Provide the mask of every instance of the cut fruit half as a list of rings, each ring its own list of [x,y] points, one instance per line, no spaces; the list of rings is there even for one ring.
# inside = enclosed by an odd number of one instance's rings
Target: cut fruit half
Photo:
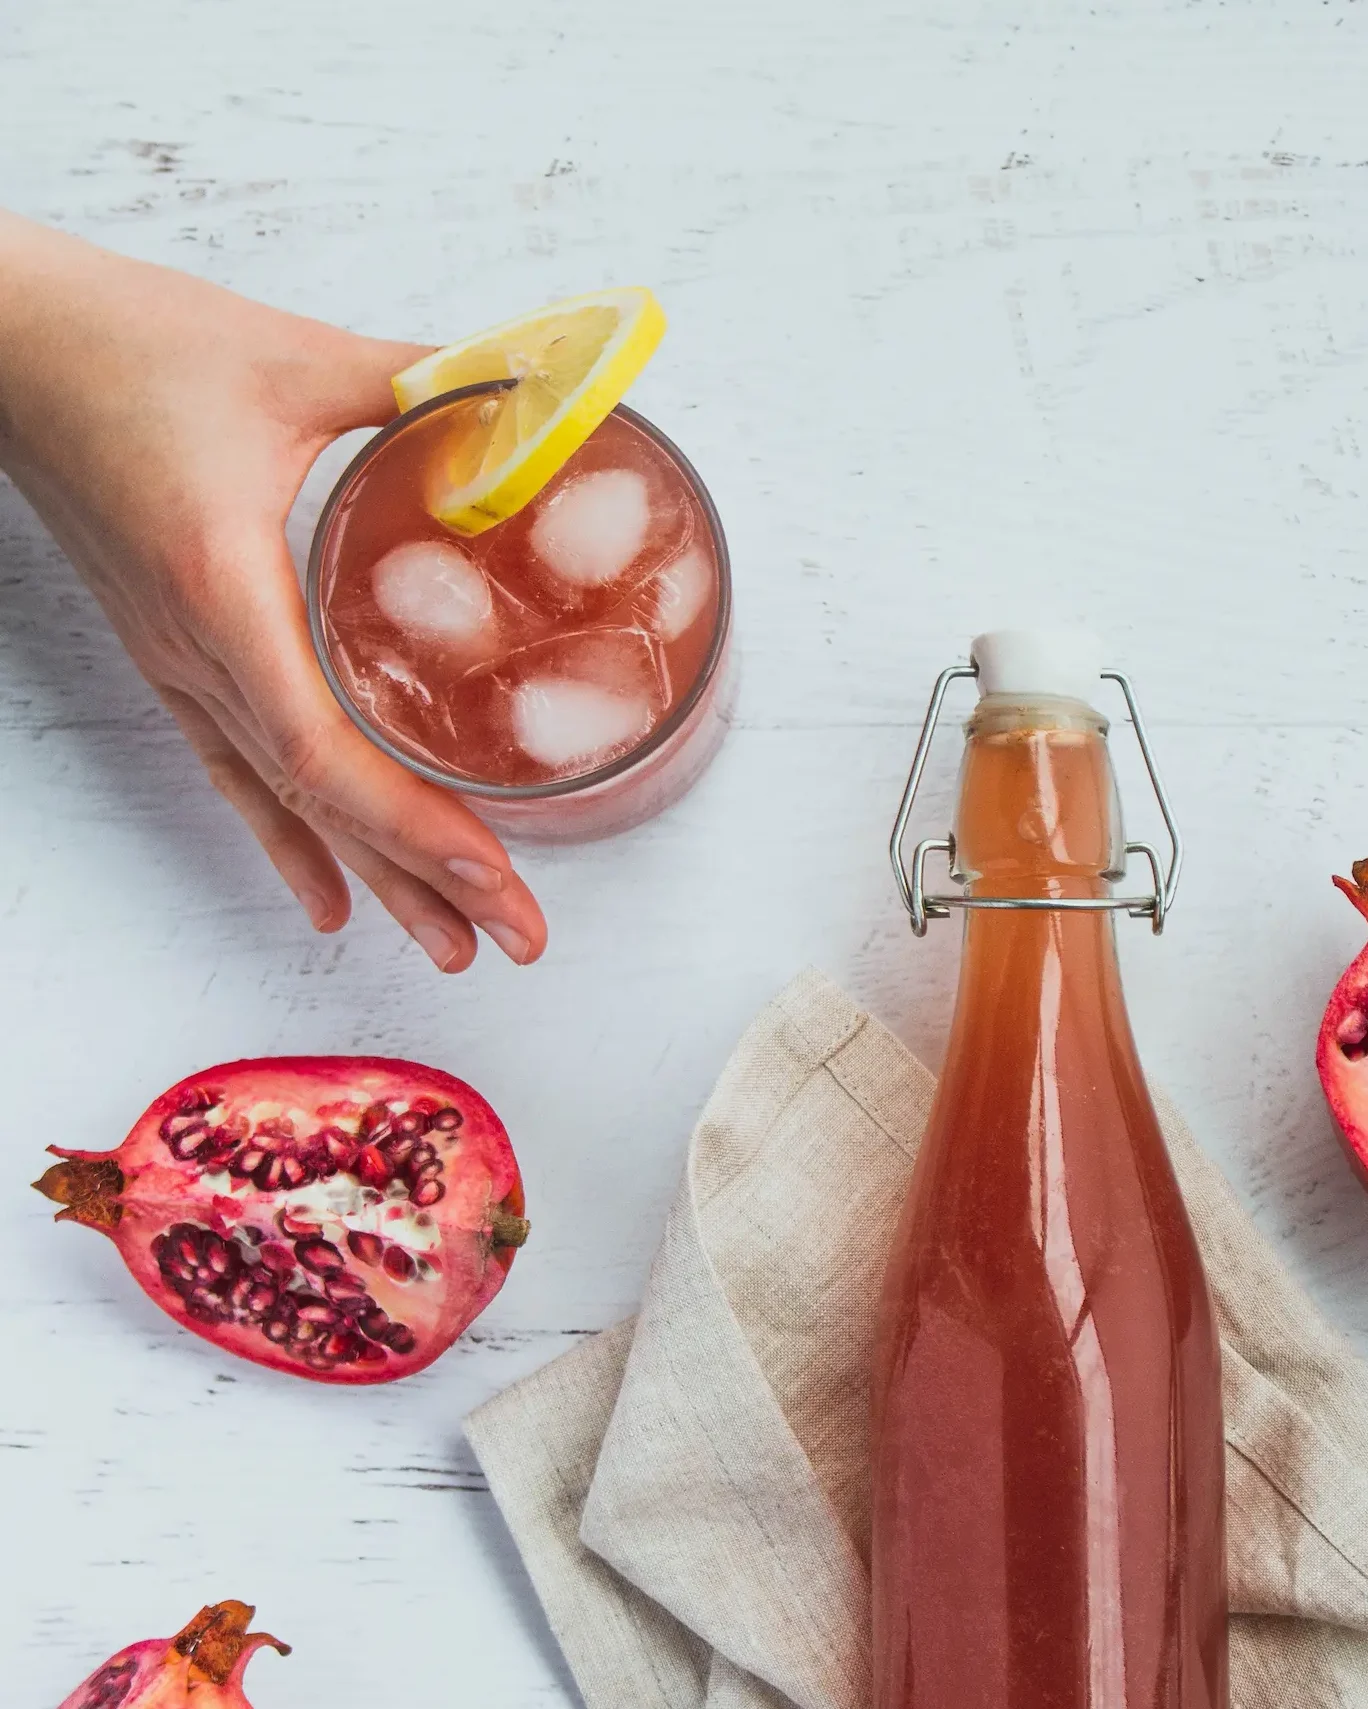
[[[646,288],[622,288],[568,299],[434,352],[394,377],[393,386],[401,411],[462,387],[496,381],[507,382],[507,390],[489,395],[478,412],[478,429],[463,434],[429,484],[427,507],[445,526],[462,535],[474,535],[515,514],[537,494],[616,406],[648,361],[665,329],[665,316],[655,296]]]

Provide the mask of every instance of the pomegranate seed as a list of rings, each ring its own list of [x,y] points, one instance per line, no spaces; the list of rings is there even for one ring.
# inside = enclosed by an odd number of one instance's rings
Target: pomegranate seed
[[[204,1262],[208,1269],[220,1276],[226,1276],[236,1271],[240,1262],[235,1248],[231,1246],[219,1236],[212,1233],[206,1236],[204,1244]]]
[[[277,1242],[269,1242],[260,1247],[260,1261],[265,1268],[278,1275],[287,1275],[293,1272],[295,1265],[293,1253]]]
[[[277,1215],[277,1225],[290,1238],[294,1240],[313,1237],[318,1234],[318,1224],[312,1213],[299,1208],[286,1207]]]
[[[267,1282],[257,1282],[251,1286],[242,1307],[255,1316],[264,1318],[275,1306],[278,1296],[276,1288]]]
[[[180,1110],[185,1113],[207,1110],[214,1107],[220,1100],[220,1094],[201,1088],[187,1088],[180,1096]]]
[[[275,1191],[282,1185],[284,1158],[277,1154],[268,1154],[265,1160],[254,1173],[252,1178],[258,1189],[264,1192]]]
[[[461,1113],[452,1107],[439,1110],[432,1118],[431,1128],[437,1131],[450,1133],[460,1128],[463,1124],[464,1119]]]
[[[380,1237],[372,1233],[357,1231],[350,1231],[347,1237],[348,1247],[353,1256],[365,1263],[373,1265],[380,1261],[383,1251],[384,1243]]]
[[[315,1137],[314,1145],[331,1160],[336,1167],[342,1169],[349,1169],[359,1148],[356,1140],[339,1127],[329,1127],[321,1130]]]
[[[445,1187],[441,1180],[433,1178],[426,1178],[411,1192],[410,1197],[413,1203],[422,1207],[433,1206],[445,1196]]]
[[[295,1248],[295,1256],[304,1267],[318,1274],[324,1275],[344,1268],[345,1261],[339,1249],[329,1241],[319,1238],[298,1241]]]
[[[326,1276],[324,1284],[325,1291],[330,1299],[339,1304],[349,1299],[366,1297],[366,1286],[362,1279],[345,1271]]]
[[[234,1143],[239,1143],[247,1138],[250,1131],[250,1124],[246,1117],[240,1114],[234,1114],[229,1116],[213,1130],[216,1136],[223,1136],[225,1142],[230,1140]]]
[[[388,1336],[394,1326],[386,1313],[376,1305],[357,1319],[357,1325],[364,1335],[377,1342],[387,1342]]]
[[[392,1178],[392,1172],[384,1155],[376,1145],[368,1144],[362,1147],[356,1162],[356,1172],[359,1179],[372,1187],[381,1188],[387,1186]]]
[[[386,1158],[393,1168],[401,1168],[407,1158],[411,1156],[418,1141],[413,1135],[395,1134],[382,1143],[382,1149]]]
[[[322,1332],[317,1324],[307,1319],[303,1320],[296,1319],[292,1324],[290,1336],[291,1340],[298,1344],[308,1344],[318,1339]]]
[[[400,1281],[410,1281],[418,1270],[415,1260],[407,1250],[397,1245],[390,1245],[385,1251],[382,1261],[383,1269],[394,1279]]]
[[[359,1339],[346,1330],[336,1330],[323,1340],[318,1350],[323,1356],[343,1362],[354,1360],[361,1345]]]
[[[362,1114],[359,1126],[360,1135],[366,1140],[376,1140],[385,1136],[392,1130],[392,1116],[389,1108],[384,1102],[371,1104]]]
[[[261,1147],[250,1146],[242,1148],[230,1162],[229,1169],[233,1175],[241,1177],[253,1176],[268,1155]]]
[[[193,1289],[186,1297],[186,1309],[195,1315],[215,1319],[223,1315],[223,1304],[210,1288],[202,1284]]]
[[[443,1175],[444,1167],[439,1159],[434,1158],[429,1162],[425,1162],[412,1170],[410,1175],[414,1186],[427,1179],[438,1179]]]
[[[236,1140],[230,1136],[223,1136],[221,1130],[211,1130],[210,1134],[198,1149],[197,1160],[216,1170],[226,1166],[236,1150]]]
[[[424,1169],[427,1165],[435,1163],[440,1165],[440,1160],[436,1149],[430,1142],[423,1140],[416,1145],[409,1159],[410,1168],[416,1171]]]
[[[161,1233],[155,1237],[151,1244],[151,1251],[153,1256],[160,1263],[165,1257],[169,1249],[170,1242],[166,1233]]]
[[[295,1126],[292,1120],[286,1117],[276,1117],[266,1119],[259,1123],[256,1132],[259,1137],[280,1140],[289,1140],[295,1137]]]
[[[289,1319],[280,1316],[269,1319],[265,1324],[263,1332],[270,1341],[278,1345],[283,1344],[291,1339],[292,1327]]]
[[[212,1148],[212,1141],[208,1139],[208,1125],[200,1118],[177,1115],[168,1118],[162,1125],[162,1136],[173,1156],[182,1161],[192,1160],[196,1155],[207,1140],[206,1151]]]
[[[416,1336],[412,1330],[401,1324],[394,1324],[389,1331],[386,1339],[389,1347],[400,1355],[412,1352],[416,1345]]]
[[[372,1365],[385,1363],[386,1354],[383,1348],[372,1343],[362,1342],[357,1357],[359,1362]]]
[[[420,1136],[427,1131],[429,1124],[428,1114],[414,1107],[394,1118],[393,1125],[395,1133],[410,1136]]]
[[[297,1306],[296,1316],[300,1322],[330,1327],[336,1325],[339,1320],[339,1314],[335,1307],[315,1296],[309,1296],[304,1303]]]
[[[283,1179],[286,1186],[294,1188],[304,1184],[313,1177],[313,1171],[307,1163],[296,1155],[287,1155],[281,1159],[281,1170]]]

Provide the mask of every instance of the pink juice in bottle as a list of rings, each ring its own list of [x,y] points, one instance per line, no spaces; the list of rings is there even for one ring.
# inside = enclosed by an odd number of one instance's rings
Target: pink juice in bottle
[[[1124,1001],[1110,900],[1125,848],[1105,720],[1092,704],[1102,683],[1090,644],[1047,630],[983,635],[975,644],[981,699],[968,727],[954,840],[955,875],[970,902],[952,1036],[885,1276],[873,1377],[872,1510],[874,1709],[1229,1709],[1221,1353],[1203,1262],[1141,1068]]]
[[[616,409],[522,511],[475,536],[458,536],[433,516],[437,483],[470,478],[461,458],[484,449],[476,426],[489,389],[475,387],[416,409],[374,440],[343,478],[320,524],[311,567],[311,614],[321,660],[336,694],[363,729],[404,763],[472,797],[477,810],[499,827],[556,840],[603,835],[647,818],[684,792],[710,759],[727,726],[724,684],[730,596],[725,540],[706,489],[676,448],[632,411]]]

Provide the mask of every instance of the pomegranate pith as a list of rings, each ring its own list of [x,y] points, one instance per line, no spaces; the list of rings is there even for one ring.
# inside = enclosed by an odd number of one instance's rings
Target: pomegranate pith
[[[1368,946],[1343,973],[1333,992],[1323,1018],[1317,1044],[1317,1066],[1323,1088],[1346,1151],[1360,1178],[1368,1186]],[[1355,862],[1350,880],[1335,876],[1334,883],[1368,919],[1368,860]]]
[[[387,1382],[420,1370],[445,1351],[496,1294],[527,1231],[520,1178],[508,1136],[490,1105],[460,1079],[414,1063],[378,1058],[263,1058],[221,1065],[182,1081],[152,1103],[117,1150],[103,1153],[48,1148],[61,1158],[34,1186],[66,1207],[59,1215],[107,1233],[148,1296],[186,1327],[245,1359],[316,1380],[345,1383]]]
[[[204,1608],[176,1637],[146,1640],[123,1649],[98,1668],[60,1704],[59,1709],[226,1709],[252,1709],[243,1692],[242,1678],[248,1661],[259,1648],[269,1645],[288,1656],[291,1647],[270,1636],[246,1631],[255,1610],[242,1602],[227,1601]]]

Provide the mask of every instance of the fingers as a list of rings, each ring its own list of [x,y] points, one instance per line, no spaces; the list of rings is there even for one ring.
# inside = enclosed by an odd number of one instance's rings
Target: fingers
[[[241,814],[319,931],[337,930],[350,914],[350,895],[334,853],[368,886],[387,910],[443,972],[463,972],[473,961],[477,946],[472,924],[433,890],[359,840],[340,833],[330,837],[331,849],[315,831],[288,809],[220,727],[219,721],[189,696],[167,689],[163,696],[217,788]]]
[[[334,699],[318,667],[308,637],[298,585],[288,561],[276,562],[270,572],[259,571],[254,578],[255,609],[234,615],[242,630],[230,638],[225,661],[243,697],[245,721],[280,776],[279,795],[289,809],[316,824],[319,811],[327,822],[321,828],[355,837],[441,894],[488,931],[513,960],[534,961],[545,947],[546,925],[540,910],[494,833],[452,793],[419,778],[380,751],[353,726]],[[279,542],[260,548],[275,560],[284,558]]]
[[[390,914],[443,973],[458,973],[468,968],[476,955],[477,943],[473,926],[428,886],[387,859],[361,840],[340,833],[330,836],[330,843],[339,858],[367,885]]]
[[[349,917],[351,904],[347,883],[332,854],[317,833],[283,804],[207,711],[189,695],[165,688],[160,691],[170,711],[204,765],[212,784],[243,818],[317,930],[327,933],[339,929]]]
[[[391,914],[409,929],[423,948],[444,971],[460,971],[471,959],[458,953],[469,936],[473,956],[475,952],[469,925],[476,924],[513,960],[522,965],[545,947],[545,928],[537,904],[519,878],[511,873],[498,894],[447,870],[410,871],[404,862],[389,858],[362,829],[311,797],[302,796],[286,779],[263,744],[260,734],[245,725],[234,708],[212,701],[212,715],[263,780],[298,817],[313,826],[333,850],[373,889]],[[454,920],[458,924],[445,935],[455,943],[438,940],[434,933]],[[512,908],[513,919],[503,917]]]
[[[432,350],[430,346],[368,338],[331,328],[335,341],[327,354],[325,392],[317,401],[319,427],[326,433],[339,433],[360,427],[384,425],[397,414],[398,408],[391,383],[393,377]]]

